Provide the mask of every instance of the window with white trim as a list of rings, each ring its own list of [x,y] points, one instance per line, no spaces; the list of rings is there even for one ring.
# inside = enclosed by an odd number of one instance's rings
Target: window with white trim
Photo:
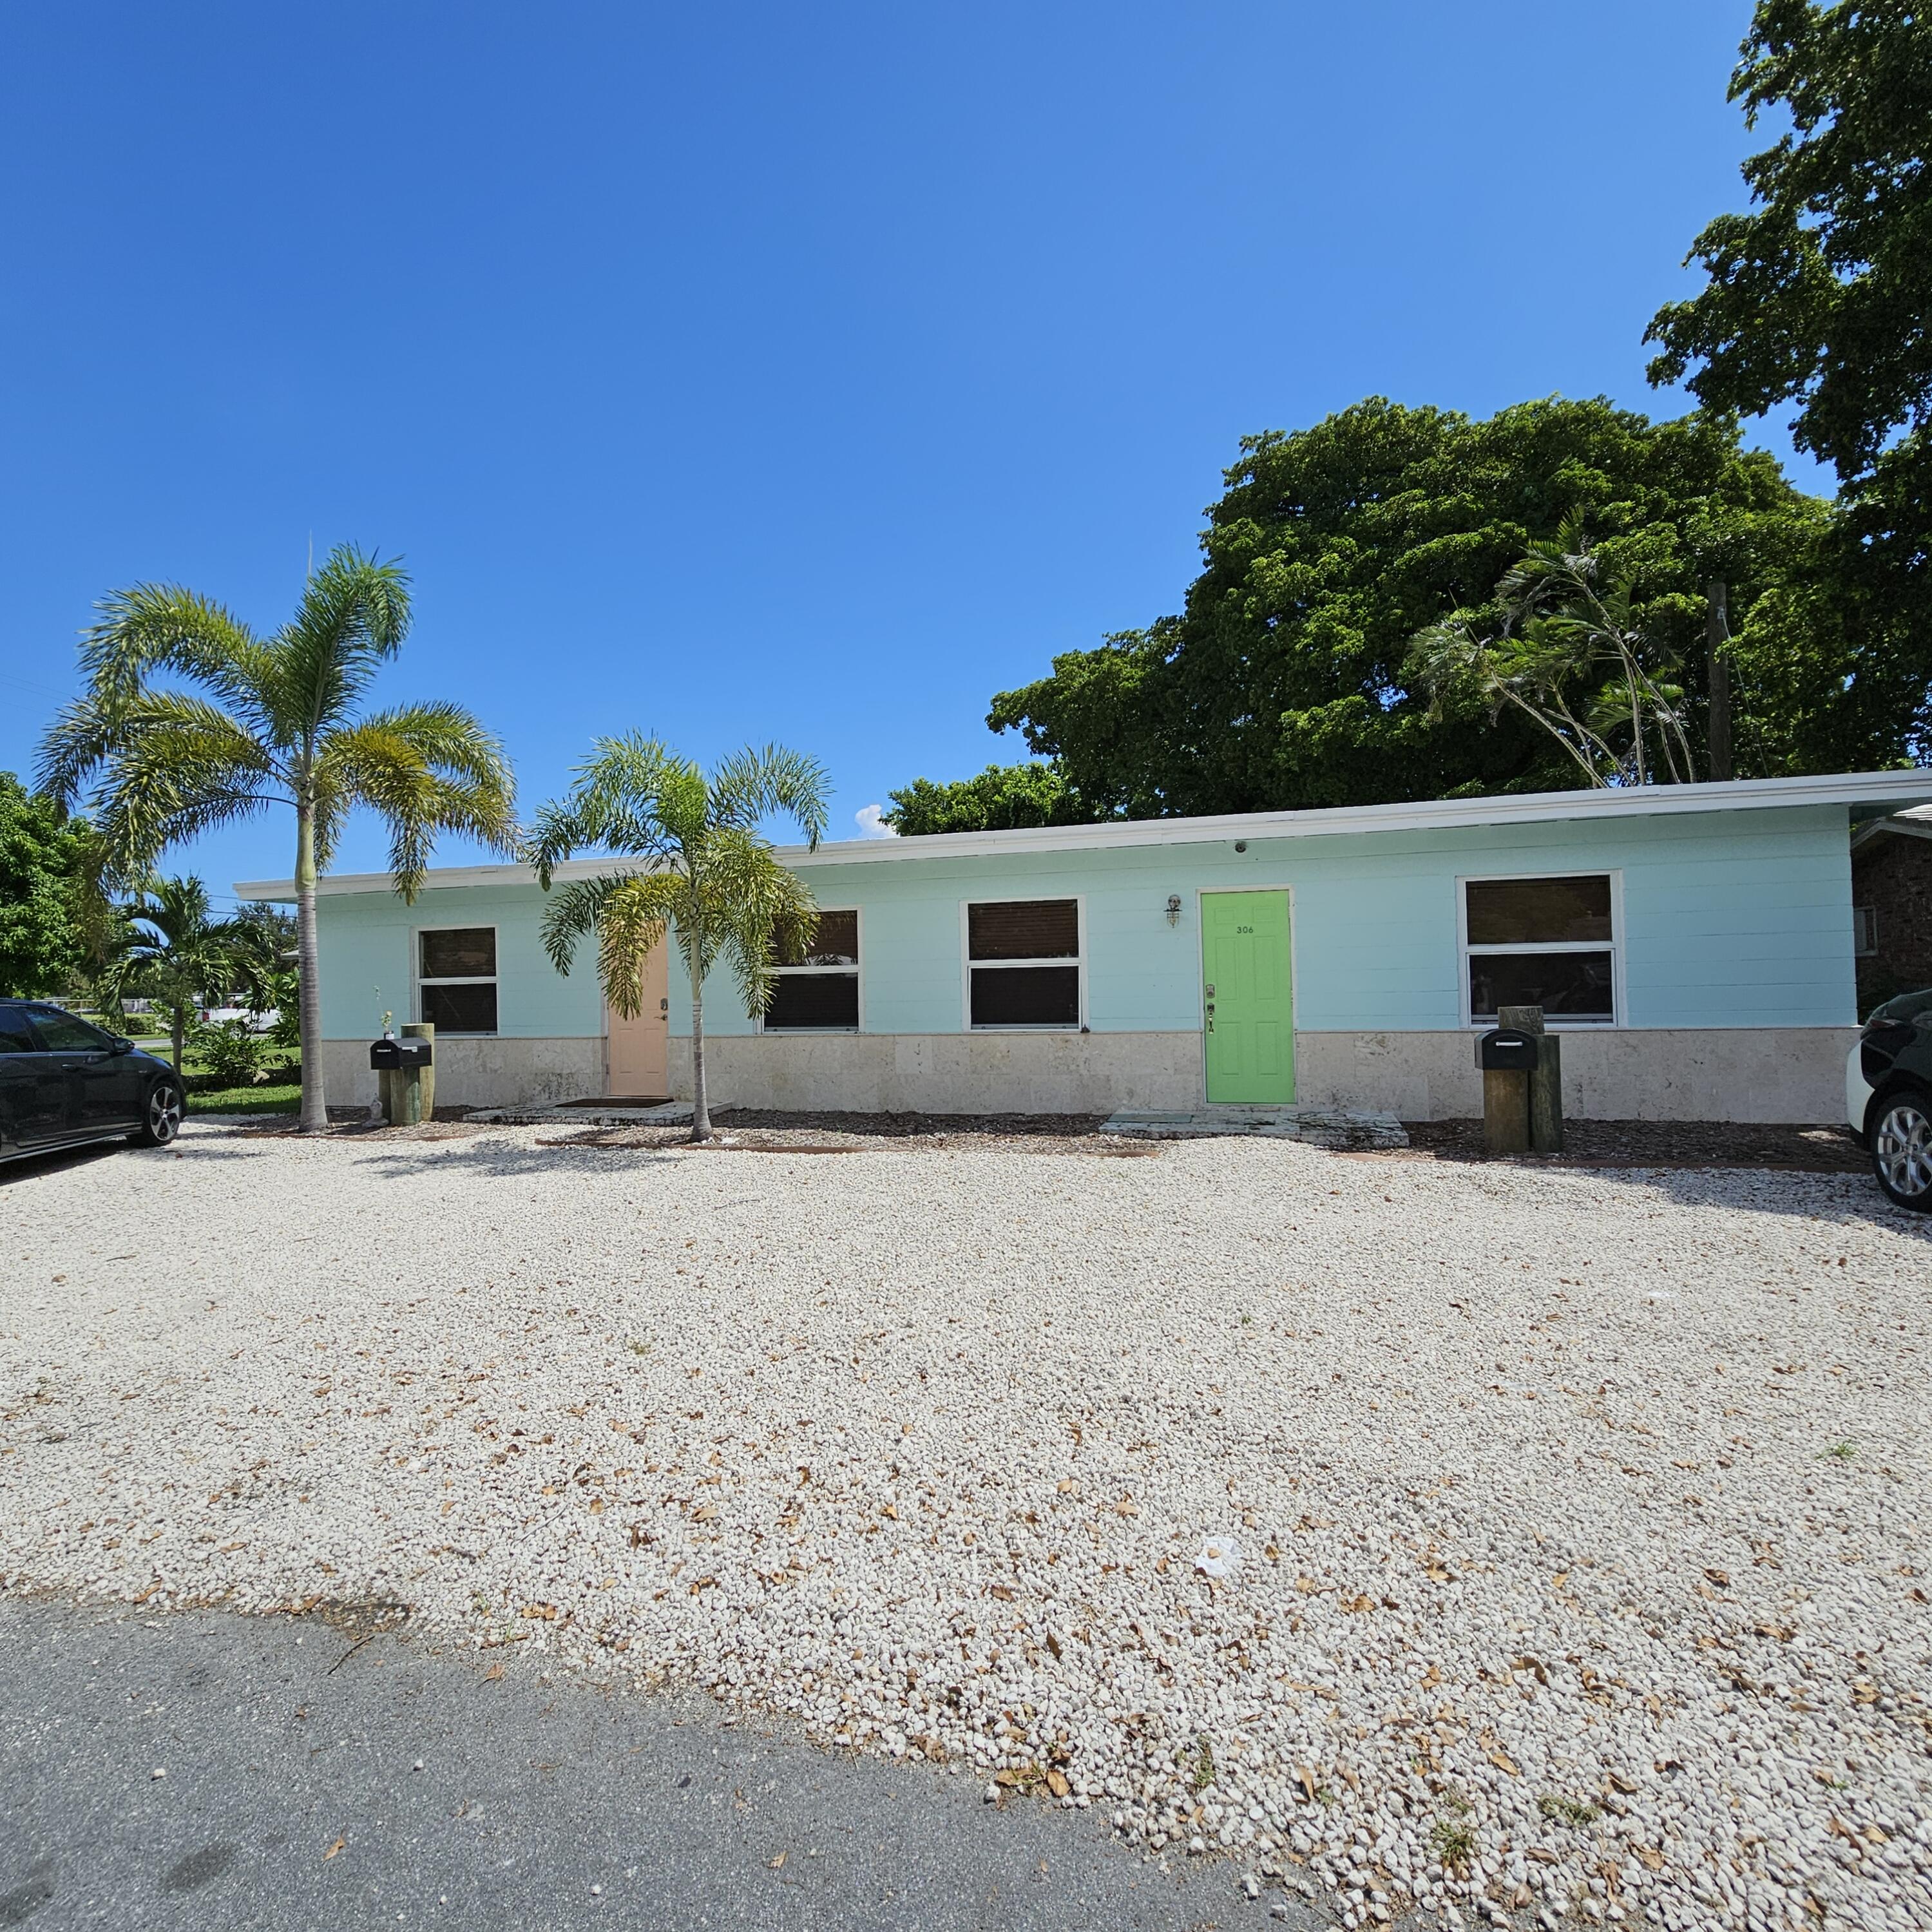
[[[968,903],[965,909],[969,1024],[972,1028],[1077,1030],[1082,1023],[1083,964],[1079,903],[1076,898]]]
[[[440,1034],[491,1034],[498,1030],[497,937],[495,927],[420,929],[417,934],[418,1015],[422,1022],[435,1024]]]
[[[781,956],[773,967],[773,990],[761,1022],[765,1032],[856,1032],[860,1022],[859,914],[856,910],[820,909],[810,936],[794,958]]]
[[[1612,878],[1606,874],[1464,880],[1465,981],[1469,1021],[1474,1024],[1493,1024],[1502,1005],[1540,1005],[1549,1020],[1564,1023],[1614,1024],[1617,1020],[1615,901]]]

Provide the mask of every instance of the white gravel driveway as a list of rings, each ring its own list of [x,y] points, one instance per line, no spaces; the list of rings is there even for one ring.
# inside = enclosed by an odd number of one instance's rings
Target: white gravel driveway
[[[1226,1850],[1232,1883],[1342,1886],[1350,1923],[1430,1908],[1714,1927],[1932,1924],[1932,1558],[1925,1540],[1932,1222],[1897,1214],[1861,1179],[1748,1173],[1540,1172],[1336,1156],[1280,1142],[1177,1143],[1144,1159],[1102,1158],[1094,1142],[888,1144],[860,1153],[623,1152],[542,1146],[540,1130],[310,1143],[203,1127],[171,1153],[44,1164],[0,1178],[0,1584],[147,1604],[393,1600],[516,1670],[534,1654],[790,1712],[823,1738],[943,1760],[1011,1793],[1100,1805],[1168,1856]],[[1196,1566],[1207,1544],[1228,1558],[1218,1582]]]

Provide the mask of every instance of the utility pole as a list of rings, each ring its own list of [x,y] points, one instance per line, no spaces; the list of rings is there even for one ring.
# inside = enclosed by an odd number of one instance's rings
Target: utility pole
[[[1729,664],[1721,648],[1729,640],[1726,582],[1717,578],[1707,584],[1708,776],[1713,781],[1728,781],[1732,778],[1732,706]]]

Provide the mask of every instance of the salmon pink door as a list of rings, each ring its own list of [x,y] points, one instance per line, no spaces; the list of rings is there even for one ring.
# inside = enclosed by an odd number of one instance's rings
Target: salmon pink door
[[[650,955],[643,972],[643,1003],[636,1018],[627,1019],[606,1004],[606,1095],[611,1099],[660,1100],[668,1097],[668,949],[661,944]]]

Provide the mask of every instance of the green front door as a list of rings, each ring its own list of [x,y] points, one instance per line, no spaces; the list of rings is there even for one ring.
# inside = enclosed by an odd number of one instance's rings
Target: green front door
[[[1207,1099],[1213,1103],[1287,1104],[1294,1099],[1289,902],[1286,891],[1207,893],[1202,898]]]

